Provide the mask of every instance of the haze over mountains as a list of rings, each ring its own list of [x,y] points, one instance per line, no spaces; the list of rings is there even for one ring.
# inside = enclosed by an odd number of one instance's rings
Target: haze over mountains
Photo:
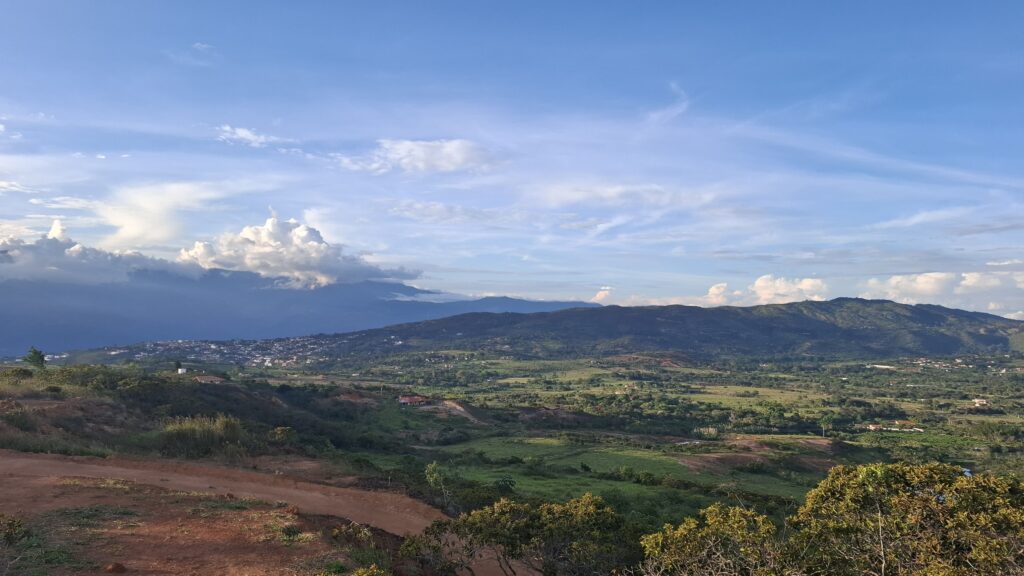
[[[907,305],[882,300],[840,299],[757,306],[704,308],[689,306],[671,306],[578,308],[536,313],[473,313],[352,333],[267,340],[146,344],[111,353],[108,360],[117,361],[159,358],[252,364],[272,364],[329,366],[341,361],[380,358],[398,353],[463,350],[526,358],[565,358],[651,352],[671,352],[695,359],[738,357],[761,358],[791,358],[876,359],[903,356],[940,356],[1003,353],[1024,349],[1024,322],[983,313],[958,310],[934,305]]]
[[[251,273],[210,270],[195,278],[169,272],[142,270],[133,272],[127,281],[98,284],[62,283],[43,280],[8,280],[0,283],[0,324],[8,328],[0,332],[0,356],[22,355],[31,345],[52,352],[128,344],[151,340],[188,339],[204,340],[268,338],[352,331],[473,312],[534,312],[595,305],[581,302],[530,301],[498,297],[437,302],[429,300],[443,295],[396,282],[368,281],[330,285],[315,289],[283,289],[277,286],[278,280]]]

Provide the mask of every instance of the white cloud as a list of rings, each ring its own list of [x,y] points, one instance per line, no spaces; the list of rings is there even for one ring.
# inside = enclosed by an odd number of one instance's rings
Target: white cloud
[[[874,277],[865,283],[861,296],[868,298],[882,298],[910,304],[921,303],[939,304],[952,307],[1001,313],[1006,310],[1019,310],[1024,304],[1024,272],[997,271],[993,272],[967,272],[961,273],[943,272],[897,275],[882,279]],[[1010,318],[1016,318],[1016,312],[1002,314]]]
[[[124,187],[117,189],[111,197],[94,203],[93,211],[108,224],[116,228],[116,232],[104,241],[104,245],[112,247],[138,247],[171,242],[180,237],[182,226],[179,213],[183,211],[196,211],[207,207],[211,201],[218,200],[238,191],[238,185],[223,183],[172,182]]]
[[[886,299],[904,303],[934,302],[938,296],[951,291],[958,281],[958,275],[954,273],[942,272],[931,272],[918,274],[893,275],[886,279],[870,278],[866,284],[866,289],[860,297],[878,299]]]
[[[928,224],[962,218],[975,210],[969,207],[955,207],[951,208],[921,211],[906,217],[889,220],[874,225],[873,227],[879,229],[906,228],[924,224]]]
[[[505,211],[470,208],[463,206],[430,201],[403,200],[390,209],[390,213],[415,221],[438,224],[443,223],[451,224],[485,220],[495,221],[500,220],[507,220],[511,211]]]
[[[487,168],[489,161],[489,155],[479,144],[463,139],[439,140],[398,140],[385,139],[377,141],[378,147],[367,155],[357,156],[335,155],[341,166],[349,170],[382,174],[397,170],[412,173],[451,172]]]
[[[17,182],[13,181],[0,180],[0,195],[1,195],[7,192],[30,193],[34,193],[35,191],[23,186]]]
[[[30,204],[50,209],[69,210],[82,210],[95,209],[97,205],[96,201],[81,198],[64,196],[49,198],[32,198],[28,200]]]
[[[602,303],[608,300],[612,294],[613,288],[609,286],[602,286],[599,290],[590,300],[590,302],[598,303]]]
[[[656,184],[611,184],[589,183],[562,183],[543,188],[532,194],[540,201],[554,207],[577,204],[588,205],[600,204],[617,206],[643,204],[668,208],[696,208],[707,204],[714,200],[715,196],[714,192],[702,190],[690,191],[680,191]]]
[[[722,282],[712,285],[703,296],[690,296],[659,298],[652,299],[632,297],[627,303],[631,305],[684,305],[710,307],[728,305],[734,300],[739,301],[744,295],[744,291],[730,291],[727,283]]]
[[[690,101],[688,95],[675,83],[671,83],[670,87],[676,98],[674,102],[670,105],[650,112],[647,116],[647,121],[652,124],[663,124],[669,122],[685,113],[690,108]]]
[[[1024,264],[1024,260],[1014,258],[1016,259],[1009,259],[997,261],[992,261],[986,262],[986,266],[997,267],[1014,266]]]
[[[134,271],[141,269],[170,270],[180,273],[188,273],[188,268],[168,261],[147,257],[136,252],[113,252],[87,247],[71,239],[60,220],[55,220],[48,234],[31,242],[11,237],[0,240],[0,279],[37,280],[76,283],[99,283],[123,281]]]
[[[781,303],[808,300],[813,300],[817,301],[824,300],[829,289],[823,280],[816,278],[792,278],[776,277],[770,274],[759,277],[747,288],[757,304]]]
[[[217,128],[217,140],[231,144],[240,144],[255,148],[261,148],[271,143],[282,142],[283,139],[268,135],[258,133],[251,129],[224,124]]]
[[[748,305],[771,304],[810,300],[818,301],[826,299],[829,288],[825,281],[817,278],[785,278],[767,274],[759,277],[745,290],[731,290],[726,282],[713,284],[704,295],[661,298],[648,298],[632,297],[626,301],[628,305],[673,305],[678,304],[708,307],[730,305]]]
[[[955,293],[962,294],[988,291],[1000,287],[1002,283],[1000,276],[993,273],[970,272],[962,274],[959,284],[954,290]]]
[[[417,274],[402,270],[386,270],[366,262],[363,258],[344,254],[341,247],[327,243],[318,230],[291,219],[282,221],[275,214],[261,226],[247,226],[236,234],[225,234],[210,242],[196,242],[192,248],[181,250],[178,260],[183,263],[194,264],[207,268],[254,272],[263,276],[288,278],[291,286],[313,288],[340,282],[349,282],[373,279],[413,278]]]

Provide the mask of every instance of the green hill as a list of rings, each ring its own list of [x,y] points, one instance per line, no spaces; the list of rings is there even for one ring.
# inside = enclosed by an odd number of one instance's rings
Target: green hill
[[[754,306],[705,308],[688,306],[608,307],[528,314],[469,314],[342,335],[326,336],[337,355],[374,354],[421,350],[480,350],[530,357],[554,357],[660,351],[672,351],[695,357],[730,356],[774,357],[785,356],[818,356],[848,358],[873,358],[916,355],[926,356],[1009,352],[1024,330],[1024,323],[984,313],[951,309],[933,305],[905,305],[889,301],[840,298],[829,301]]]

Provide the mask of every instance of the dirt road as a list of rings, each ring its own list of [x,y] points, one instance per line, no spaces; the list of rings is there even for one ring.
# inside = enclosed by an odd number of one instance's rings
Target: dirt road
[[[418,533],[435,520],[445,518],[441,512],[424,503],[403,495],[353,488],[335,487],[297,480],[283,476],[214,466],[168,461],[147,461],[122,458],[102,458],[30,454],[0,450],[0,490],[10,490],[20,482],[57,484],[62,477],[84,477],[126,480],[181,491],[223,494],[230,493],[240,498],[253,498],[272,502],[284,501],[306,513],[339,516],[398,535]]]

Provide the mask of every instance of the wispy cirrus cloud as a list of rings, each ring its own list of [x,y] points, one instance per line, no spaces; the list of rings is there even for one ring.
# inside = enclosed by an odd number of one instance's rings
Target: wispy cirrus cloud
[[[441,173],[484,169],[490,164],[490,153],[478,143],[464,139],[420,140],[405,140],[383,139],[377,142],[377,147],[367,154],[354,156],[338,154],[334,155],[339,164],[347,170],[380,174],[396,171],[411,173]]]
[[[213,66],[217,64],[222,60],[222,56],[213,45],[199,41],[195,41],[186,49],[169,49],[162,52],[164,56],[170,61],[181,66],[198,67],[204,68]]]
[[[908,216],[889,220],[876,224],[872,227],[880,229],[907,228],[922,225],[931,224],[959,219],[969,215],[977,210],[973,207],[955,207],[921,211]]]
[[[229,125],[231,124],[224,124],[217,127],[217,140],[230,144],[238,144],[248,146],[254,148],[263,148],[269,144],[282,142],[286,141],[284,139],[269,135],[260,133],[252,129]]]

